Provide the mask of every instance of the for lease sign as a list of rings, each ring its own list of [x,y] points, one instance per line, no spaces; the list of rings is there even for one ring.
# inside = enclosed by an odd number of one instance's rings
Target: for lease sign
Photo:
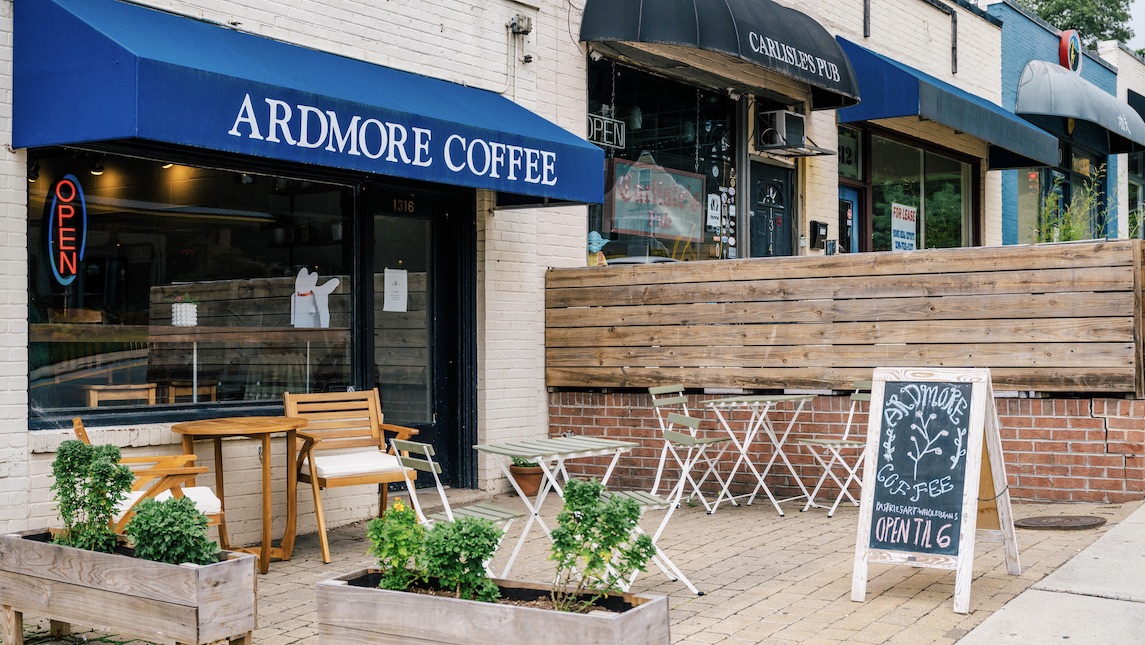
[[[891,251],[908,251],[917,249],[917,207],[896,203],[892,203],[891,213],[892,243]]]

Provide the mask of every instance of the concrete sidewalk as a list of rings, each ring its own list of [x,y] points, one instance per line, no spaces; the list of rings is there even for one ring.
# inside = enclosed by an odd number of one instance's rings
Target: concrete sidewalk
[[[1035,643],[1068,642],[1072,645],[1113,645],[1145,642],[1145,507],[1139,509],[1106,532],[1092,545],[995,612],[966,637],[959,641],[959,645],[1001,645]]]
[[[872,564],[865,603],[851,602],[850,593],[858,512],[854,507],[842,508],[830,519],[821,508],[801,513],[796,504],[785,505],[786,517],[778,516],[770,504],[722,508],[710,516],[700,506],[679,508],[660,544],[705,595],[695,597],[681,583],[668,580],[654,568],[637,579],[633,590],[671,596],[672,642],[679,644],[828,644],[843,643],[962,644],[1047,643],[1072,633],[1050,629],[1058,618],[1077,633],[1069,643],[1128,643],[1141,641],[1145,575],[1139,545],[1145,543],[1145,513],[1140,502],[1124,504],[1014,504],[1014,517],[1093,515],[1108,520],[1103,528],[1079,531],[1017,530],[1023,574],[1008,576],[1000,543],[977,542],[970,614],[953,613],[954,572]],[[258,578],[258,628],[253,639],[257,645],[317,645],[314,583],[369,564],[364,522],[331,531],[332,564],[322,564],[316,535],[300,536],[292,561],[272,563],[268,574]],[[546,537],[534,529],[512,573],[513,578],[547,582],[552,572]],[[68,638],[48,637],[44,618],[25,615],[28,644],[96,642],[142,644],[97,631],[78,633]],[[518,523],[507,539],[497,562],[507,556],[522,524]],[[500,505],[520,505],[515,496],[497,495],[493,500]],[[645,518],[645,527],[655,527],[659,513]],[[1066,621],[1069,612],[1084,614],[1086,620]],[[452,491],[450,498],[472,496],[471,491]],[[1131,632],[1099,631],[1136,628],[1132,638],[1121,637]],[[545,518],[555,517],[556,506],[546,506]]]

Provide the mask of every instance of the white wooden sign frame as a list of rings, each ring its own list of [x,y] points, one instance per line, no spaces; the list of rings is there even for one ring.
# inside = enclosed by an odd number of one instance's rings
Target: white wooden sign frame
[[[969,610],[975,540],[979,511],[990,513],[998,530],[984,531],[987,537],[1003,541],[1007,573],[1020,576],[1021,569],[1005,470],[997,413],[989,369],[878,368],[873,373],[872,389],[852,586],[852,601],[865,601],[869,563],[889,564],[955,570],[954,612],[966,614]],[[961,524],[956,555],[872,548],[870,542],[878,463],[878,456],[883,426],[884,395],[887,382],[956,382],[972,384],[966,452]],[[980,478],[986,479],[988,492],[993,491],[990,498],[980,500]],[[987,478],[982,470],[984,455],[987,459],[985,466],[992,476]],[[979,509],[979,501],[989,504]]]

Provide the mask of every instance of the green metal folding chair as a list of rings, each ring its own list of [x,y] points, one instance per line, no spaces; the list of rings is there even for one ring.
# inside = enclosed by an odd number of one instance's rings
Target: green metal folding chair
[[[691,419],[682,385],[669,385],[649,388],[664,444],[661,451],[656,474],[650,493],[655,496],[659,488],[669,456],[682,471],[690,488],[689,499],[698,498],[710,515],[714,509],[714,504],[709,502],[700,488],[711,475],[718,483],[722,491],[727,487],[717,469],[719,459],[731,443],[731,438],[722,432],[717,436],[703,436],[699,430],[699,423],[683,425],[671,422],[672,415]],[[709,455],[702,451],[700,460],[691,459],[691,453],[696,452],[700,446],[718,445],[723,444],[717,454]],[[668,433],[684,431],[694,440],[686,445],[671,441],[667,437]],[[703,471],[698,480],[694,477],[690,469],[684,470],[684,464],[690,461],[692,468],[702,464]]]
[[[844,430],[839,438],[810,438],[800,439],[797,443],[808,448],[818,464],[823,469],[815,487],[809,496],[803,512],[812,507],[827,508],[826,504],[816,503],[816,497],[829,477],[840,489],[827,514],[831,518],[845,496],[853,505],[858,506],[860,501],[850,492],[850,484],[855,481],[861,488],[862,480],[859,473],[866,450],[867,441],[861,437],[855,439],[852,435],[855,413],[861,403],[870,401],[871,381],[860,381],[855,383],[855,390],[850,396],[851,404]],[[846,477],[842,479],[833,472],[837,465]]]
[[[431,444],[407,440],[392,439],[391,443],[405,468],[430,473],[433,478],[443,509],[443,511],[426,516],[423,512],[417,495],[415,483],[409,478],[407,469],[406,483],[411,502],[420,521],[427,525],[437,522],[451,522],[464,517],[474,517],[488,520],[501,526],[503,531],[502,540],[515,519],[523,517],[524,513],[492,504],[480,503],[454,508],[450,505],[443,485],[440,480],[441,467],[434,459],[436,452]],[[495,577],[504,577],[504,572],[499,576],[495,574],[491,567],[491,562],[486,562],[485,567],[490,576]]]

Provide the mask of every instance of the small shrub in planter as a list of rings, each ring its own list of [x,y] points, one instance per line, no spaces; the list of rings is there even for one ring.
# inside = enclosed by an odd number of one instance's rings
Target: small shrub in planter
[[[491,601],[500,596],[497,587],[487,575],[484,563],[494,555],[502,533],[491,521],[479,518],[465,517],[452,522],[439,522],[427,531],[418,523],[415,510],[397,499],[383,517],[372,520],[367,527],[367,535],[371,543],[370,553],[377,557],[381,576],[378,587],[399,591],[431,583],[439,589],[450,590],[456,598]]]
[[[206,565],[218,561],[218,544],[207,537],[208,519],[188,497],[172,498],[162,501],[151,499],[145,500],[139,505],[126,530],[134,545],[136,557],[154,561],[175,564],[188,563]]]
[[[584,590],[591,585],[615,585],[633,570],[645,566],[654,549],[649,538],[630,538],[640,508],[605,497],[599,482],[579,489],[579,482],[567,482],[573,492],[565,521],[561,547],[554,545],[553,556],[560,568],[552,585],[485,578],[484,562],[493,554],[501,532],[485,520],[441,523],[425,534],[419,533],[413,510],[398,501],[380,519],[372,521],[368,530],[372,554],[378,557],[380,569],[361,569],[317,584],[319,645],[340,645],[351,642],[429,642],[459,645],[478,643],[544,643],[548,645],[668,645],[671,641],[667,597],[603,591],[599,589]],[[442,586],[452,589],[450,595],[409,593],[431,575],[445,574]],[[592,578],[576,588],[555,589],[572,574],[571,567],[580,567]],[[493,602],[472,602],[461,598],[482,598],[492,584],[500,597]],[[563,607],[588,613],[546,610],[559,597]],[[618,546],[618,554],[610,556],[605,544]],[[448,615],[448,620],[426,619]]]
[[[601,482],[574,480],[566,482],[564,490],[564,505],[557,517],[557,526],[552,532],[552,545],[550,559],[558,562],[552,590],[552,601],[559,610],[584,612],[591,610],[596,602],[610,593],[620,591],[621,584],[635,572],[646,570],[647,564],[656,553],[651,537],[643,533],[633,535],[642,511],[635,500],[608,496]]]
[[[56,543],[87,550],[109,553],[115,551],[118,538],[110,526],[116,507],[128,496],[134,477],[129,468],[119,464],[120,450],[113,445],[90,445],[78,440],[68,440],[61,443],[52,464],[54,480],[52,487],[64,527],[55,539]]]
[[[206,539],[206,519],[186,500],[142,503],[127,530],[135,538],[135,552],[120,547],[122,540],[109,527],[116,508],[125,498],[134,477],[130,470],[118,464],[119,450],[112,446],[90,446],[80,441],[63,441],[53,462],[54,490],[64,527],[53,542],[47,528],[0,535],[0,642],[21,643],[22,616],[25,612],[50,619],[54,633],[67,634],[71,624],[84,624],[144,640],[199,645],[225,640],[234,645],[250,645],[256,615],[255,556],[228,552],[215,558],[216,546]]]

